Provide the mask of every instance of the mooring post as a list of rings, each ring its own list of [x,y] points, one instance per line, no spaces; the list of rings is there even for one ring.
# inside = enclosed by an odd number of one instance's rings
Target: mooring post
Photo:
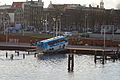
[[[103,49],[102,58],[102,63],[104,66],[105,58],[105,51]]]
[[[13,60],[13,56],[14,58],[13,54],[11,54],[10,59]]]
[[[37,53],[34,53],[34,57],[38,56],[37,55]]]
[[[116,52],[115,50],[113,56],[112,54],[113,62],[115,62],[115,56],[116,58],[115,54],[116,56]]]
[[[8,52],[6,52],[6,59],[8,56]]]
[[[29,52],[28,50],[28,54],[29,56]]]
[[[70,53],[68,56],[68,71],[70,71]]]
[[[17,51],[17,56],[19,56],[19,51]]]
[[[96,60],[97,56],[96,51],[95,49],[94,61],[95,65],[96,64]]]
[[[72,58],[71,70],[72,72],[74,69],[74,56],[73,53],[71,58]]]
[[[23,59],[25,59],[25,54],[23,54]]]
[[[74,68],[74,56],[72,52],[72,50],[68,56],[68,72],[73,72]]]

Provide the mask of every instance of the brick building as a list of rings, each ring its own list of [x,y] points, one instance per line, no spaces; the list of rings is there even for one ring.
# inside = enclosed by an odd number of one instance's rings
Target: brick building
[[[43,4],[42,0],[34,1],[33,0],[29,1],[28,0],[25,2],[13,2],[12,7],[13,8],[15,8],[15,13],[14,18],[15,16],[14,20],[15,18],[15,24],[20,24],[24,26],[30,26],[39,27],[41,24],[41,18],[43,14]]]
[[[10,17],[8,13],[8,8],[9,10],[11,6],[9,5],[4,5],[0,6],[0,30],[3,30],[5,26],[7,27],[8,26],[10,21]]]

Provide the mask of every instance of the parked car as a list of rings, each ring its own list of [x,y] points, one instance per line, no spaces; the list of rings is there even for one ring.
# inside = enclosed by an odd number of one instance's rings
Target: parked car
[[[64,34],[62,35],[68,36],[72,36],[72,32],[64,32]]]

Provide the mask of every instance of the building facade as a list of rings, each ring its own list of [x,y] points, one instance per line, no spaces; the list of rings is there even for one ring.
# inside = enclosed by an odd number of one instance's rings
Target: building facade
[[[53,28],[55,22],[54,22],[53,18],[59,19],[58,20],[57,26],[59,26],[57,27],[61,26],[61,30],[64,31],[71,31],[86,32],[90,31],[95,32],[99,32],[101,28],[102,25],[114,25],[116,29],[117,28],[120,28],[120,10],[116,9],[106,9],[104,8],[104,4],[103,0],[101,0],[100,4],[100,8],[98,4],[96,7],[92,7],[90,4],[89,7],[82,6],[79,4],[52,4],[51,2],[47,9],[48,10],[44,12],[48,14],[49,14],[48,21],[51,24],[48,24],[51,31],[54,28],[54,26]]]
[[[16,21],[13,23],[17,24],[21,24],[24,28],[30,26],[32,26],[38,28],[40,27],[42,23],[41,24],[41,20],[43,13],[43,4],[42,0],[34,1],[33,0],[29,1],[28,0],[25,2],[13,2],[12,7],[13,8],[15,9],[14,20]]]
[[[10,21],[10,17],[8,13],[8,8],[9,10],[11,6],[9,5],[3,5],[1,6],[0,7],[0,30],[4,30],[5,27],[9,26]]]

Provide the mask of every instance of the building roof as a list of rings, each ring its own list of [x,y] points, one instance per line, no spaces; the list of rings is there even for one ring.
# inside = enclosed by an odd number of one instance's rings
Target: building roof
[[[1,4],[0,9],[6,9],[11,8],[11,5],[2,5]]]
[[[76,7],[81,5],[79,4],[51,4],[53,3],[49,4],[48,8],[52,8],[59,9],[63,9],[67,7]]]
[[[21,5],[25,2],[13,2],[12,5],[12,7],[16,7],[23,6]]]

